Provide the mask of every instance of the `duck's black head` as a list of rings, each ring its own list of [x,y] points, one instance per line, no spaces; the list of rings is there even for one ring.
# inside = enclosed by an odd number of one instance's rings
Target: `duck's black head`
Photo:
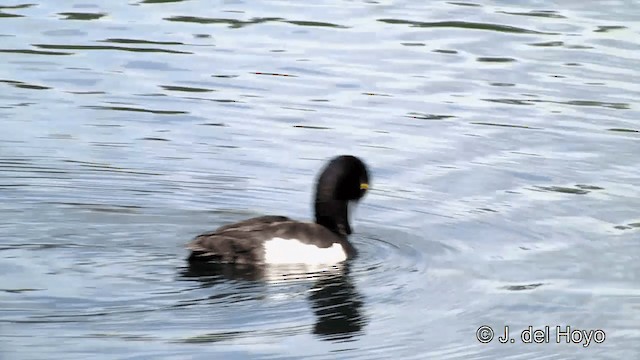
[[[349,155],[343,155],[334,158],[327,164],[321,173],[317,181],[315,204],[315,208],[316,222],[328,228],[334,232],[343,235],[348,235],[352,233],[348,219],[348,205],[350,201],[358,202],[365,195],[370,185],[369,180],[369,176],[366,165],[359,158]]]

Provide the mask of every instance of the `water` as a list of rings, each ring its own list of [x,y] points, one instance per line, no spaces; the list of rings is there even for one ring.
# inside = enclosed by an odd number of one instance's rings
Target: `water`
[[[484,358],[605,359],[636,358],[640,352],[640,217],[640,145],[638,65],[640,5],[635,2],[534,1],[436,2],[410,1],[327,1],[299,4],[285,1],[93,1],[5,2],[0,9],[0,198],[0,359],[199,359],[212,358],[477,359]],[[353,241],[363,255],[340,272],[291,281],[269,282],[250,271],[229,271],[215,276],[185,269],[185,243],[198,233],[257,214],[279,214],[302,219],[311,218],[311,183],[325,159],[343,153],[359,155],[372,167],[372,190],[356,211]],[[555,343],[556,325],[604,332],[607,339],[587,345]],[[551,328],[550,344],[521,344],[521,330]],[[482,324],[493,327],[496,336],[490,344],[479,343],[475,333]],[[509,325],[515,344],[499,344],[505,324]]]

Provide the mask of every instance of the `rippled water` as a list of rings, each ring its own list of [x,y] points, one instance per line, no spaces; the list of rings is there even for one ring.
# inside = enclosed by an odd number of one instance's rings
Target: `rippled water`
[[[639,94],[640,4],[630,1],[519,1],[452,2],[327,0],[318,2],[137,0],[100,2],[92,1],[6,2],[0,5],[0,237],[0,359],[201,359],[208,358],[423,359],[535,358],[554,359],[632,359],[640,355],[640,157]],[[219,269],[214,273],[185,268],[185,244],[196,234],[245,217],[272,213],[308,219],[312,180],[324,160],[342,152],[362,156],[373,170],[373,188],[356,213],[354,242],[363,255],[341,270],[290,281],[271,282],[255,269]],[[522,344],[518,334],[529,326],[603,330],[607,340],[589,345],[558,343]],[[482,325],[493,326],[496,338],[488,345],[476,340],[476,330]],[[496,340],[507,324],[518,341],[502,345]]]

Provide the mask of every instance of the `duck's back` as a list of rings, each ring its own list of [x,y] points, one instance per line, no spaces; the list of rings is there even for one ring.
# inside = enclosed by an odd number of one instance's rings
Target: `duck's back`
[[[189,262],[216,262],[245,264],[268,263],[275,264],[308,263],[337,263],[355,255],[355,250],[344,236],[337,235],[325,227],[315,223],[299,222],[283,216],[262,216],[223,226],[213,231],[198,236],[186,246],[191,252]]]

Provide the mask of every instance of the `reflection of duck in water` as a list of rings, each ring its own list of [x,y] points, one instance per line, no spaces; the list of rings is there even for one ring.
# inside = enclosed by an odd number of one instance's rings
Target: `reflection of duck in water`
[[[342,264],[331,268],[331,270],[313,273],[292,272],[290,267],[283,268],[276,265],[268,268],[264,266],[252,264],[248,265],[211,263],[201,263],[199,264],[192,264],[182,272],[182,277],[189,280],[193,279],[199,281],[203,287],[212,287],[230,280],[261,283],[266,283],[274,280],[279,282],[294,281],[313,281],[313,285],[309,290],[309,301],[316,317],[313,333],[324,340],[346,340],[359,335],[366,324],[367,320],[361,311],[364,304],[364,298],[357,290],[352,281],[348,264]]]
[[[369,186],[369,177],[365,164],[356,157],[346,155],[334,158],[326,166],[318,178],[315,197],[315,223],[295,221],[283,216],[262,216],[223,226],[213,231],[198,236],[186,246],[191,252],[189,259],[190,263],[214,262],[244,264],[299,264],[314,265],[339,263],[356,255],[356,250],[347,238],[352,232],[348,217],[349,203],[359,201],[365,194]]]
[[[357,290],[348,273],[348,266],[340,276],[321,278],[315,283],[309,298],[311,304],[317,319],[313,333],[327,340],[345,340],[351,338],[361,332],[366,323],[366,319],[362,312],[362,307],[364,303],[364,298]]]

